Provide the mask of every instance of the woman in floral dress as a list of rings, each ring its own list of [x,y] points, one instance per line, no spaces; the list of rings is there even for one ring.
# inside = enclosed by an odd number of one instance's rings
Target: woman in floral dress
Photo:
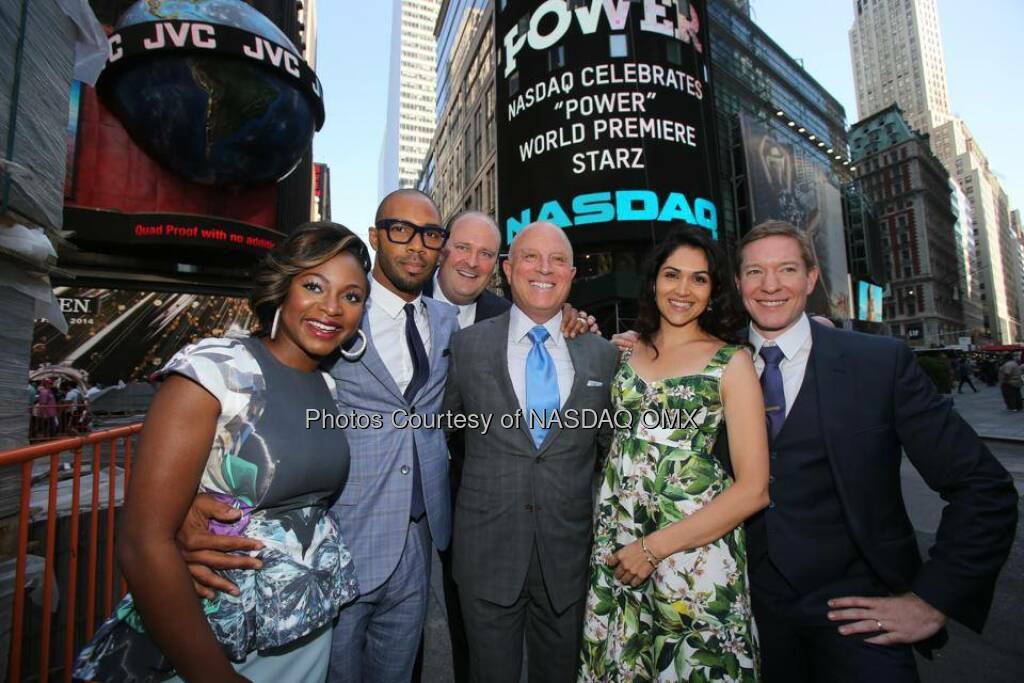
[[[349,475],[349,451],[343,434],[305,421],[307,409],[336,413],[333,379],[319,369],[321,361],[358,333],[368,289],[369,258],[364,244],[343,226],[319,222],[297,230],[265,259],[257,270],[251,302],[261,328],[253,338],[206,338],[179,351],[163,369],[165,380],[148,411],[125,504],[118,548],[119,563],[131,590],[78,657],[73,675],[76,680],[127,681],[187,680],[192,681],[324,681],[327,672],[332,623],[341,606],[358,596],[356,576],[337,520],[327,511]],[[260,568],[228,570],[224,574],[239,590],[200,601],[194,593],[190,574],[175,543],[175,535],[198,489],[240,510],[234,524],[210,523],[213,532],[257,540]]]
[[[579,679],[583,681],[758,681],[757,635],[751,614],[742,521],[767,504],[768,458],[763,398],[750,354],[735,335],[744,325],[731,279],[716,245],[701,231],[679,231],[655,248],[641,276],[637,343],[624,356],[612,386],[614,407],[632,414],[632,427],[618,430],[604,470],[597,511]],[[731,479],[712,453],[723,422],[730,424],[728,435],[735,480]]]

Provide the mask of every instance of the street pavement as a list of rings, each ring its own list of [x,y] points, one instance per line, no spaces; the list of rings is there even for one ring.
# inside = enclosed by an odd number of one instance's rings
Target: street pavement
[[[919,669],[923,683],[959,683],[966,681],[993,683],[1017,683],[1024,679],[1024,552],[1021,531],[1015,540],[1011,555],[1000,576],[991,613],[983,633],[978,634],[954,622],[949,625],[949,643],[930,661],[918,656]],[[955,408],[984,439],[992,452],[1013,476],[1019,493],[1024,495],[1024,413],[1011,413],[1005,410],[998,387],[989,387],[975,379],[976,393],[965,387],[965,393],[952,395]],[[446,683],[453,680],[440,564],[435,553],[431,579],[431,593],[425,635],[425,651],[422,680],[426,683]],[[938,495],[931,491],[910,464],[905,459],[902,474],[904,499],[915,527],[923,557],[934,542],[944,503]]]

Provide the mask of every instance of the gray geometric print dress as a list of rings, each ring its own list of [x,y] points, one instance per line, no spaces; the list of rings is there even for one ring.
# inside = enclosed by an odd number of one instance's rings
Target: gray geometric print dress
[[[262,570],[232,570],[220,572],[241,589],[238,597],[220,592],[214,600],[203,600],[203,608],[214,634],[239,672],[253,680],[261,680],[272,668],[261,663],[261,652],[275,653],[275,668],[287,663],[291,680],[303,680],[325,670],[330,626],[340,607],[358,596],[358,589],[350,555],[329,508],[347,480],[350,456],[344,432],[305,426],[306,408],[337,412],[333,379],[319,371],[305,372],[283,365],[256,339],[208,338],[182,349],[160,372],[179,374],[197,383],[217,398],[222,407],[209,457],[199,489],[243,510],[242,520],[230,526],[211,523],[213,532],[261,540],[265,548],[255,555],[263,562]],[[116,681],[162,680],[173,674],[172,667],[149,637],[129,593],[117,606],[113,615],[97,631],[76,662],[74,677],[81,680]],[[285,663],[277,651],[300,640],[310,646],[286,648]]]

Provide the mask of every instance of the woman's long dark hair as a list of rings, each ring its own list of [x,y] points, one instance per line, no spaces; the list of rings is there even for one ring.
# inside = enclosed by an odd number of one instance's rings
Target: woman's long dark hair
[[[650,252],[641,270],[636,329],[644,343],[654,349],[656,357],[659,351],[653,341],[653,336],[660,329],[662,317],[657,305],[655,290],[658,273],[670,256],[680,247],[688,247],[704,251],[708,264],[708,271],[711,283],[711,294],[707,308],[699,315],[697,322],[702,331],[731,344],[747,343],[743,333],[748,318],[742,310],[730,269],[719,245],[711,239],[708,232],[702,229],[682,228],[671,233]]]

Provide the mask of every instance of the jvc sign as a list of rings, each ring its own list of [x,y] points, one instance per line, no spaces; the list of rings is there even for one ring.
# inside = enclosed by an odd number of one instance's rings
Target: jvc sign
[[[648,240],[672,224],[686,224],[707,229],[717,237],[716,175],[707,31],[703,0],[590,0],[571,2],[564,0],[508,0],[495,11],[495,46],[499,62],[497,77],[498,216],[508,242],[527,223],[543,219],[567,228],[574,243]]]

